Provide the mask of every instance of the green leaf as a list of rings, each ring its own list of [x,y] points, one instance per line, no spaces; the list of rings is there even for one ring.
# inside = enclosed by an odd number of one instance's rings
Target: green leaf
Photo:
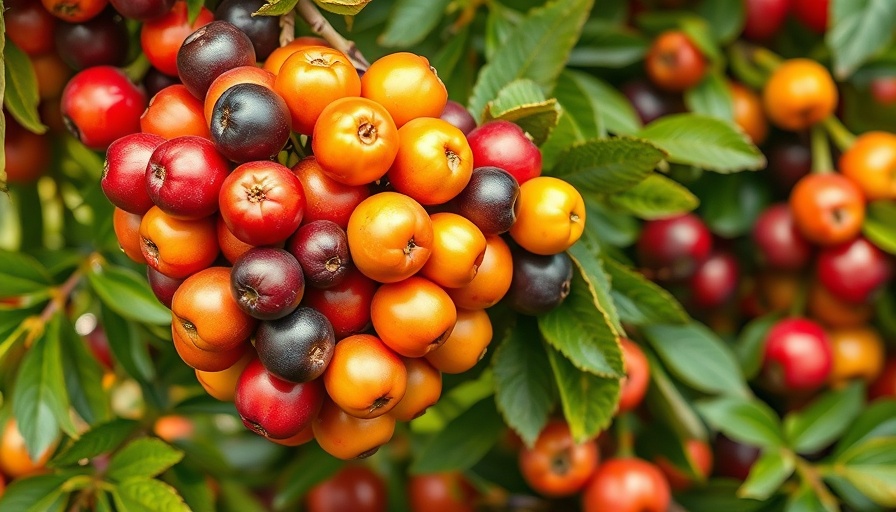
[[[824,480],[841,500],[853,510],[857,512],[883,512],[883,509],[877,505],[857,489],[844,478],[833,474],[825,474]]]
[[[639,326],[653,324],[683,324],[689,322],[689,317],[679,302],[666,290],[633,269],[629,268],[607,257],[604,261],[604,267],[610,276],[612,284],[611,292],[622,320],[627,323]]]
[[[599,19],[590,19],[585,25],[580,39],[569,55],[568,65],[578,67],[621,68],[637,63],[643,59],[649,47],[649,40],[642,34],[625,26]]]
[[[707,73],[703,80],[696,86],[685,91],[684,96],[685,105],[692,112],[728,121],[734,121],[734,107],[732,95],[725,78],[718,73]]]
[[[119,510],[125,510],[129,512],[153,512],[163,510],[167,512],[190,512],[189,507],[184,503],[183,499],[173,487],[161,481],[147,478],[136,477],[121,482],[116,488],[113,495],[116,506]]]
[[[99,266],[94,265],[87,274],[91,286],[106,306],[124,317],[135,321],[160,325],[171,324],[171,312],[159,302],[152,292],[145,278],[134,271],[127,268],[109,265]]]
[[[61,486],[70,476],[63,474],[46,474],[37,476],[16,479],[9,483],[0,500],[0,512],[47,512],[58,508],[58,504],[53,505],[61,495]],[[51,505],[56,507],[51,509]]]
[[[194,24],[200,13],[205,4],[204,0],[186,0],[187,5],[188,21],[192,27],[193,23]]]
[[[512,82],[499,91],[498,96],[486,105],[485,120],[501,119],[514,122],[530,135],[536,145],[541,145],[548,137],[551,131],[557,124],[560,113],[556,99],[546,99],[543,92],[536,83],[528,79],[520,79]]]
[[[620,389],[620,380],[616,378],[607,378],[579,370],[561,353],[548,345],[546,348],[557,385],[564,414],[575,440],[579,443],[594,438],[607,427],[612,419],[618,402]]]
[[[784,419],[784,430],[791,448],[798,453],[813,453],[826,447],[840,437],[860,412],[864,404],[864,393],[863,386],[858,383],[854,383],[843,389],[835,391],[830,391],[818,398],[808,406],[798,411],[789,413]]]
[[[664,157],[663,152],[645,141],[628,138],[611,138],[609,139],[594,139],[573,145],[560,155],[550,175],[565,180],[577,188],[583,195],[592,194],[602,195],[615,193],[631,188],[639,183],[652,173],[655,167]]]
[[[788,500],[784,512],[832,512],[821,501],[817,493],[808,485],[802,485]]]
[[[609,205],[627,212],[645,220],[658,219],[689,212],[697,208],[700,203],[698,199],[689,189],[677,182],[665,176],[654,172],[648,175],[644,180],[632,187],[619,193],[607,196],[606,201]]]
[[[848,77],[866,61],[885,47],[892,39],[896,24],[896,4],[888,0],[832,0],[830,9],[831,17],[831,28],[826,32],[825,40],[832,53],[834,72],[838,79],[844,79]]]
[[[566,69],[561,74],[554,92],[557,99],[574,122],[585,139],[604,137],[608,133],[620,135],[630,135],[641,129],[641,123],[634,109],[625,96],[615,88],[596,77],[577,71]]]
[[[495,398],[496,404],[506,423],[518,433],[527,446],[532,446],[546,423],[556,402],[555,385],[544,348],[529,318],[520,316],[518,325],[509,332],[496,350],[492,359],[492,365],[495,381]]]
[[[896,437],[875,438],[853,447],[840,458],[836,471],[861,492],[877,504],[884,507],[892,508],[896,507]]]
[[[322,9],[332,13],[344,16],[355,16],[372,0],[314,0],[315,3]]]
[[[0,250],[0,297],[10,297],[32,293],[48,289],[53,283],[48,271],[35,259],[31,256],[23,253]]]
[[[477,402],[447,425],[443,430],[438,433],[416,453],[410,468],[411,473],[419,474],[468,469],[481,459],[499,438],[504,428],[504,424],[492,398],[488,397]]]
[[[703,169],[724,173],[762,169],[766,163],[765,158],[756,146],[751,143],[744,133],[735,127],[732,123],[697,114],[676,114],[663,117],[649,124],[635,135],[647,140],[666,152],[670,162],[697,166]]]
[[[763,501],[737,498],[736,491],[741,482],[734,480],[717,478],[709,481],[707,485],[676,494],[676,502],[683,506],[685,510],[692,512],[753,512],[773,510],[769,502]]]
[[[209,485],[206,475],[201,472],[191,468],[184,464],[177,464],[164,474],[167,483],[176,489],[193,512],[215,512],[215,497]]]
[[[305,497],[311,488],[332,476],[343,466],[343,462],[329,455],[315,443],[311,443],[305,446],[300,453],[286,470],[281,483],[277,488],[274,496],[273,505],[276,510],[284,510],[294,506],[300,500]]]
[[[766,336],[771,327],[782,318],[784,312],[773,312],[766,315],[758,317],[752,320],[740,331],[734,350],[738,358],[743,373],[747,379],[752,379],[758,375],[762,367]]]
[[[439,23],[450,0],[397,0],[391,8],[385,29],[377,40],[378,44],[385,47],[406,47],[415,45],[424,39]]]
[[[896,254],[896,203],[890,200],[879,200],[871,202],[867,205],[865,219],[862,228],[863,234],[873,243],[881,249],[891,254]]]
[[[745,17],[746,11],[742,0],[702,0],[696,10],[708,23],[710,29],[714,36],[715,40],[724,43],[730,42],[737,38],[741,33],[745,22]]]
[[[147,437],[135,440],[122,448],[111,459],[106,473],[109,478],[119,481],[123,481],[135,477],[153,477],[160,474],[178,462],[183,458],[183,453],[160,439]]]
[[[74,464],[83,459],[91,459],[101,454],[109,453],[115,449],[136,430],[139,425],[136,421],[119,418],[109,422],[101,424],[82,434],[80,438],[61,451],[49,462],[52,467],[59,467]]]
[[[605,269],[603,260],[600,256],[600,244],[590,230],[586,229],[579,241],[569,248],[568,253],[593,291],[598,308],[605,313],[612,328],[618,333],[624,332],[611,292],[610,276]]]
[[[551,91],[557,78],[564,67],[567,56],[577,40],[583,25],[593,4],[593,0],[556,0],[540,8],[533,9],[508,38],[514,43],[502,45],[489,62],[480,71],[469,101],[469,107],[475,118],[482,119],[486,104],[493,99],[504,86],[517,79],[524,78],[532,79],[547,93]]]
[[[619,344],[619,334],[612,326],[606,313],[599,308],[591,284],[583,278],[580,269],[576,267],[570,286],[570,293],[561,305],[546,313],[538,316],[538,326],[542,335],[547,342],[562,353],[578,368],[602,377],[618,379],[624,375],[621,350]]]
[[[234,512],[257,511],[265,510],[265,505],[262,504],[259,499],[244,483],[229,479],[222,479],[220,482],[220,498],[219,502],[224,512]]]
[[[768,449],[775,449],[785,445],[785,440],[779,420],[773,411],[764,403],[758,400],[735,397],[723,397],[698,403],[697,408],[700,413],[711,426],[735,441]]]
[[[35,341],[24,357],[19,370],[12,396],[13,412],[32,459],[36,460],[58,440],[60,427],[72,436],[76,436],[77,432],[69,413],[69,401],[65,386],[62,363],[60,331],[63,315],[58,314],[53,316],[47,325],[45,333]]]
[[[691,401],[685,398],[681,392],[665,371],[653,351],[645,347],[644,352],[648,359],[650,372],[650,385],[645,399],[652,414],[666,424],[675,431],[680,439],[707,439],[707,434],[705,425],[693,408]]]
[[[11,41],[7,40],[3,49],[5,84],[3,103],[6,110],[25,128],[34,133],[41,134],[46,132],[47,126],[41,122],[38,110],[39,100],[36,75],[28,55],[21,50]]]
[[[711,231],[726,238],[734,238],[749,234],[759,216],[771,202],[771,191],[768,185],[768,178],[757,173],[743,173],[732,176],[713,173],[705,173],[691,187],[700,199],[699,215],[704,219]]]
[[[840,439],[833,452],[834,459],[838,460],[849,449],[868,440],[880,437],[896,437],[896,401],[890,400],[876,400],[867,406],[852,423]]]
[[[276,16],[280,16],[291,12],[295,7],[299,0],[267,0],[267,3],[258,8],[253,15]],[[204,1],[196,3],[204,3]]]
[[[82,418],[89,424],[93,424],[110,419],[112,413],[109,398],[102,386],[103,371],[97,360],[90,352],[85,342],[78,335],[67,319],[61,329],[62,340],[62,351],[65,385],[69,395],[71,404]]]
[[[109,347],[116,361],[120,364],[131,377],[144,382],[151,381],[155,375],[155,368],[150,357],[146,344],[139,338],[133,325],[104,305],[101,311],[101,317],[107,336]]]
[[[8,192],[6,164],[6,151],[0,152],[0,192]],[[6,83],[6,64],[5,59],[0,59],[0,98],[5,97]],[[5,33],[6,31],[4,17],[0,15],[0,53],[5,53],[5,48],[6,40]],[[6,123],[5,116],[0,116],[0,140],[6,140]],[[0,0],[0,9],[4,9],[3,2],[4,1]]]
[[[737,492],[738,497],[762,500],[766,500],[779,489],[784,482],[794,473],[795,463],[792,455],[783,453],[777,450],[766,450],[753,465],[747,478]]]
[[[644,326],[643,333],[671,373],[686,384],[701,392],[737,396],[749,396],[749,392],[733,352],[716,334],[701,324],[693,323],[682,325],[668,325],[660,324]]]

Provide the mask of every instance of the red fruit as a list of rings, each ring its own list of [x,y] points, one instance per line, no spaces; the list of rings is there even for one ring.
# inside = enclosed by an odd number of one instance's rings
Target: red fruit
[[[879,290],[886,285],[892,275],[893,269],[890,257],[865,238],[859,237],[850,242],[835,246],[825,248],[819,253],[817,271],[818,280],[830,291],[839,298],[854,303],[869,303]]]
[[[645,223],[636,247],[639,260],[642,265],[655,272],[655,278],[662,280],[676,280],[685,279],[693,275],[700,263],[708,257],[712,248],[712,235],[703,220],[695,214],[686,214],[668,218],[649,221]]]
[[[708,478],[712,470],[713,464],[713,453],[709,444],[704,441],[696,439],[690,439],[685,442],[685,449],[695,468],[702,479]],[[694,479],[672,464],[669,460],[664,457],[658,457],[656,461],[657,466],[663,473],[666,477],[672,489],[676,491],[684,490],[690,488],[694,483]]]
[[[385,483],[381,477],[373,471],[365,466],[357,465],[347,465],[332,477],[313,487],[308,493],[306,498],[307,512],[385,512],[387,508],[387,492]]]
[[[184,219],[198,219],[210,216],[218,210],[219,194],[225,180],[230,172],[230,163],[217,152],[212,142],[207,139],[196,136],[183,136],[168,141],[158,146],[151,156],[146,169],[145,180],[148,192],[154,203],[163,211],[173,217]]]
[[[542,156],[539,149],[518,125],[505,120],[497,120],[484,123],[467,134],[467,139],[473,154],[474,168],[490,166],[502,168],[514,176],[520,185],[532,178],[541,175],[542,169]]]
[[[806,26],[816,32],[823,33],[827,30],[828,26],[830,5],[829,7],[829,0],[792,0],[792,11],[795,18],[796,18]]]
[[[817,389],[825,384],[831,371],[833,362],[832,346],[827,334],[819,324],[804,318],[789,318],[780,321],[771,328],[766,337],[763,366],[763,378],[770,388],[779,392],[796,391],[809,391]]]
[[[638,458],[617,458],[605,461],[598,468],[594,476],[587,486],[584,493],[584,512],[666,512],[671,500],[671,491],[668,483],[660,470],[653,464]]]
[[[106,196],[112,204],[125,211],[139,215],[145,214],[154,204],[148,193],[145,180],[146,168],[151,156],[157,147],[166,141],[163,138],[153,134],[135,133],[117,139],[108,148],[101,180],[101,186]]]
[[[625,366],[626,377],[623,379],[621,388],[617,414],[634,409],[642,402],[647,390],[650,379],[650,369],[648,360],[639,346],[632,341],[622,337],[620,340]]]
[[[147,105],[147,98],[142,88],[132,83],[121,69],[110,66],[97,66],[80,71],[68,83],[62,93],[61,104],[62,113],[67,129],[85,145],[94,150],[106,150],[108,146],[118,138],[140,131],[140,117]]]
[[[719,252],[712,255],[700,265],[690,281],[691,298],[695,307],[709,309],[721,306],[731,299],[737,290],[739,279],[739,266],[736,258],[731,252]]]
[[[758,41],[770,39],[780,31],[789,12],[791,0],[745,0],[745,21],[743,33],[746,38]]]
[[[785,203],[779,203],[771,206],[761,213],[754,224],[752,235],[758,249],[760,261],[774,268],[785,270],[798,270],[804,268],[809,262],[813,254],[813,246],[802,235],[796,227],[789,206]]]

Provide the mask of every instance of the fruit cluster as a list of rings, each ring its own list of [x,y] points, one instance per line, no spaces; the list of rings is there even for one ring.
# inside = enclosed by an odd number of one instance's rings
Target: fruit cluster
[[[172,311],[173,344],[210,395],[234,401],[246,427],[278,443],[293,445],[315,438],[328,453],[347,459],[369,454],[391,438],[396,422],[416,418],[440,397],[442,372],[461,373],[477,364],[493,336],[487,309],[503,299],[518,312],[537,316],[558,306],[568,294],[574,266],[565,251],[580,238],[586,220],[583,199],[571,184],[541,174],[541,153],[519,127],[504,120],[477,126],[465,109],[447,99],[447,90],[425,58],[409,53],[386,54],[360,73],[347,55],[314,38],[301,38],[272,52],[260,68],[251,37],[229,21],[214,20],[188,34],[174,55],[148,57],[156,68],[174,70],[181,82],[160,89],[141,112],[140,92],[113,68],[91,67],[73,78],[63,94],[63,110],[82,142],[107,153],[101,188],[115,207],[113,227],[124,253],[147,266],[147,278],[158,299]],[[95,73],[112,73],[133,96],[125,112],[75,102],[86,97],[78,88],[82,80],[95,84]]]

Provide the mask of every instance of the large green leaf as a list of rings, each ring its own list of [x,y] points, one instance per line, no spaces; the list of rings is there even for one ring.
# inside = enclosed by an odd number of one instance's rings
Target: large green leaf
[[[109,307],[105,306],[101,310],[101,317],[111,351],[115,359],[125,370],[130,376],[140,381],[146,382],[152,380],[155,375],[155,368],[150,357],[147,345],[138,335],[134,325],[115,313]]]
[[[438,25],[450,0],[397,0],[392,7],[386,24],[386,28],[377,40],[380,45],[387,47],[407,47],[419,43]]]
[[[764,451],[760,457],[753,465],[745,482],[738,490],[737,495],[742,498],[750,498],[760,500],[766,500],[793,474],[795,467],[795,461],[792,453],[772,449]]]
[[[580,39],[569,55],[569,65],[579,67],[620,68],[634,64],[642,60],[648,49],[649,41],[645,35],[635,30],[617,23],[593,18],[586,23]],[[598,7],[606,2],[598,2]]]
[[[676,494],[676,502],[683,506],[685,510],[692,512],[755,512],[771,510],[769,502],[765,501],[737,498],[736,491],[741,482],[735,480],[718,478],[710,480],[706,486],[692,488],[682,493]]]
[[[110,460],[106,473],[109,478],[118,481],[123,481],[136,477],[145,477],[150,478],[158,475],[180,461],[184,457],[183,453],[160,439],[147,437],[135,440],[122,448]]]
[[[622,327],[619,314],[612,296],[611,289],[610,277],[605,269],[603,260],[600,256],[601,251],[599,241],[595,239],[591,230],[586,229],[578,242],[568,249],[568,253],[581,272],[583,277],[588,283],[593,291],[598,309],[605,314],[610,324],[617,333],[622,334],[624,331]]]
[[[130,512],[153,512],[163,510],[167,512],[190,512],[189,508],[174,488],[163,482],[155,479],[136,477],[121,482],[115,489],[113,497],[118,509]]]
[[[746,396],[750,394],[735,356],[728,346],[713,332],[701,324],[691,323],[682,325],[668,325],[660,324],[644,326],[643,333],[671,373],[686,384],[701,392],[727,395]]]
[[[580,270],[576,267],[570,287],[570,293],[560,306],[538,317],[538,327],[547,342],[566,356],[578,368],[603,377],[618,379],[624,375],[621,350],[619,344],[619,334],[612,326],[606,313],[599,308],[590,283],[583,278]]]
[[[668,291],[646,278],[635,270],[627,267],[613,259],[605,258],[604,265],[612,281],[612,293],[617,309],[622,320],[635,325],[662,324],[683,324],[688,322],[689,318],[683,307]]]
[[[789,413],[784,419],[784,430],[792,449],[799,453],[814,453],[826,447],[840,437],[861,411],[864,404],[864,391],[862,385],[854,383],[844,389],[828,392],[817,399],[808,406],[797,411]]]
[[[682,393],[666,372],[653,351],[645,347],[644,352],[649,361],[650,377],[650,385],[645,399],[651,412],[657,419],[662,421],[675,431],[680,439],[707,439],[707,431],[703,422],[693,407],[692,403]]]
[[[768,177],[755,173],[742,173],[732,176],[713,173],[704,173],[698,181],[692,184],[691,188],[700,199],[699,213],[712,232],[726,238],[734,238],[749,234],[759,216],[771,202],[771,190],[768,184]]]
[[[608,426],[613,417],[619,397],[620,387],[620,380],[615,378],[607,378],[577,369],[564,355],[549,345],[546,349],[556,381],[563,411],[575,441],[582,442],[594,438]]]
[[[484,121],[498,119],[507,120],[515,123],[531,136],[534,143],[539,146],[546,140],[557,123],[560,113],[556,98],[546,99],[542,90],[536,83],[528,79],[520,79],[512,82],[500,90],[495,99],[487,104]]]
[[[284,510],[294,505],[305,496],[312,487],[332,476],[343,466],[342,462],[328,454],[315,443],[312,443],[302,449],[300,453],[284,472],[283,478],[278,485],[273,503],[276,510]]]
[[[896,3],[889,0],[832,0],[830,9],[831,17],[831,26],[824,39],[832,52],[835,75],[840,79],[845,79],[863,64],[870,57],[882,50],[892,39],[896,24]]]
[[[746,10],[743,0],[702,0],[697,7],[697,13],[707,20],[710,29],[716,40],[723,43],[727,43],[735,39],[741,34],[745,21]]]
[[[215,496],[204,473],[182,463],[174,466],[163,475],[166,482],[177,490],[192,512],[215,512]]]
[[[594,76],[578,71],[566,69],[561,74],[554,92],[555,96],[586,139],[603,137],[610,133],[618,135],[630,135],[641,129],[641,122],[632,106],[623,94],[609,84]]]
[[[96,358],[91,354],[85,342],[78,336],[73,327],[66,318],[61,328],[62,342],[63,366],[66,387],[69,395],[71,404],[82,418],[89,424],[105,421],[111,418],[111,408],[109,397],[102,386],[103,370]]]
[[[28,56],[11,41],[6,41],[3,51],[5,86],[3,102],[6,111],[10,113],[22,126],[32,132],[40,134],[46,132],[47,126],[41,122],[38,107],[40,99],[38,93],[36,74]]]
[[[862,228],[863,234],[873,243],[881,249],[891,254],[896,254],[896,203],[890,200],[879,200],[868,203],[866,211],[866,216]]]
[[[603,195],[616,193],[631,188],[639,183],[652,173],[655,167],[665,156],[663,152],[646,141],[628,138],[610,138],[608,139],[594,139],[573,145],[559,156],[556,164],[551,171],[551,175],[565,180],[575,186],[583,195],[592,194]]]
[[[492,365],[495,381],[495,398],[498,409],[503,416],[506,423],[514,429],[528,446],[532,445],[547,422],[551,411],[556,403],[556,394],[552,371],[542,344],[533,325],[528,317],[519,317],[519,323],[507,335],[497,348],[492,359]]]
[[[766,336],[771,327],[781,319],[783,312],[773,312],[756,318],[747,323],[740,331],[734,349],[739,361],[743,373],[748,380],[757,376],[761,370],[763,361]]]
[[[843,477],[865,495],[880,506],[891,508],[896,508],[896,437],[873,438],[851,448],[840,457],[838,465],[835,469],[836,473]]]
[[[748,139],[745,134],[729,122],[697,114],[676,114],[663,117],[651,123],[635,135],[647,140],[666,152],[670,162],[692,165],[708,170],[725,173],[747,170],[757,170],[763,168],[766,163],[765,157]]]
[[[700,201],[688,188],[665,176],[654,172],[647,175],[645,179],[631,188],[615,194],[610,195],[605,198],[608,205],[625,211],[645,220],[658,219],[689,212],[698,207]]]
[[[447,425],[416,453],[410,469],[412,473],[419,474],[468,469],[482,458],[499,438],[504,428],[504,424],[492,398],[488,397],[477,402]]]
[[[555,0],[541,8],[533,9],[508,38],[513,43],[503,45],[480,71],[468,104],[471,111],[478,120],[482,118],[486,104],[497,96],[498,92],[507,84],[519,78],[533,79],[547,94],[551,91],[557,78],[564,67],[568,55],[578,38],[582,27],[593,4],[593,0]]]
[[[48,512],[59,509],[59,505],[55,504],[61,496],[61,486],[70,476],[63,474],[45,474],[36,476],[15,479],[8,486],[0,499],[0,512]]]
[[[810,485],[804,484],[799,487],[789,498],[783,512],[834,512],[838,509],[833,509],[825,506],[818,495]]]
[[[785,445],[786,441],[778,418],[768,405],[756,399],[748,399],[737,397],[723,397],[715,399],[704,401],[697,404],[698,411],[713,428],[723,433],[730,438],[743,443],[770,449],[780,448]]]
[[[135,321],[160,325],[171,324],[171,312],[159,302],[152,292],[145,278],[134,271],[127,268],[110,265],[101,266],[91,266],[91,270],[87,275],[89,281],[94,290],[106,306],[122,316]]]
[[[78,439],[62,450],[49,462],[51,466],[59,467],[74,464],[83,459],[91,459],[101,454],[108,453],[112,451],[134,432],[139,425],[136,421],[119,418],[103,424],[98,425],[85,433]]]
[[[35,259],[31,256],[23,253],[0,250],[0,297],[8,297],[32,293],[48,289],[52,284],[52,279],[46,269]]]
[[[877,400],[867,406],[852,423],[839,440],[832,454],[835,460],[842,456],[846,451],[855,446],[871,439],[883,437],[896,437],[896,401],[890,400]]]
[[[732,95],[725,78],[717,73],[707,73],[703,80],[696,86],[689,89],[684,93],[684,101],[689,110],[695,113],[730,121],[734,119],[734,105]]]

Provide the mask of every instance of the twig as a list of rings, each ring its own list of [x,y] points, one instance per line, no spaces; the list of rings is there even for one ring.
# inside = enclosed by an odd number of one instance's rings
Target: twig
[[[38,317],[30,317],[23,322],[26,331],[25,346],[29,347],[38,337],[42,335],[47,324],[57,312],[64,308],[67,302],[69,297],[80,282],[83,277],[82,271],[79,269],[73,272],[63,284],[51,291],[51,298]]]
[[[279,21],[281,29],[279,37],[279,44],[281,47],[287,45],[293,41],[295,37],[295,11],[290,11],[280,17]]]
[[[337,50],[342,52],[347,55],[357,70],[365,71],[370,65],[353,42],[344,38],[324,17],[311,0],[300,0],[296,6],[296,11],[308,25],[312,31],[324,39]]]
[[[811,129],[812,172],[819,174],[833,172],[834,166],[828,136],[823,125],[819,124],[814,124]]]

